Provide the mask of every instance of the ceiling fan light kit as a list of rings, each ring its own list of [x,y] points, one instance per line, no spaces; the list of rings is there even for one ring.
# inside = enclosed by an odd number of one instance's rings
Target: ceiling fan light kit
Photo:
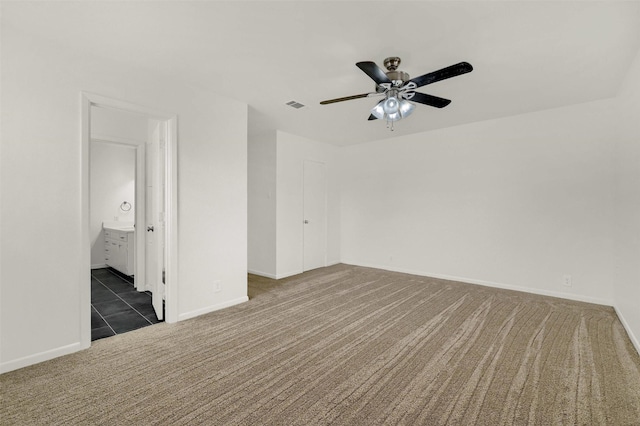
[[[355,64],[376,83],[375,92],[333,99],[319,102],[323,105],[366,97],[385,96],[372,110],[368,120],[386,120],[388,129],[393,130],[393,123],[409,116],[413,111],[415,106],[412,102],[420,103],[441,109],[449,104],[450,100],[414,91],[419,87],[470,72],[474,69],[469,63],[463,62],[411,79],[407,73],[397,69],[402,60],[398,57],[389,57],[384,60],[384,65],[387,69],[386,73],[372,61],[359,62]]]
[[[392,123],[408,116],[412,113],[415,107],[416,106],[404,99],[398,97],[397,91],[391,90],[387,92],[385,99],[381,101],[371,110],[371,114],[377,119],[383,119],[388,122]]]

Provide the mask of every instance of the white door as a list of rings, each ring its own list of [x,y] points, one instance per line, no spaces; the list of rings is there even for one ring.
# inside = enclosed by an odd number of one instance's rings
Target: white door
[[[303,222],[303,270],[305,271],[326,266],[326,242],[327,238],[326,213],[326,176],[324,163],[305,160],[303,164],[303,209],[304,213]]]
[[[165,156],[166,124],[154,120],[149,120],[149,140],[146,151],[147,155],[146,204],[146,211],[147,215],[146,222],[146,278],[147,282],[146,289],[152,292],[152,304],[159,320],[163,320],[163,303],[165,292],[165,287],[163,274],[164,268],[164,226],[164,175],[165,169],[164,164]]]

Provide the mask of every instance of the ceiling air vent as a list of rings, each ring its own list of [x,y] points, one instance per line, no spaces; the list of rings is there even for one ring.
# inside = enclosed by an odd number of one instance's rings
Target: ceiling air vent
[[[306,106],[298,102],[294,101],[290,101],[285,104],[294,108],[299,109]]]

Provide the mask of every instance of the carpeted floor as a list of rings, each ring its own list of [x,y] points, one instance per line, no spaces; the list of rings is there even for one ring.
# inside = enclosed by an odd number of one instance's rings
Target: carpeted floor
[[[198,425],[396,425],[640,425],[640,360],[612,308],[552,298],[347,265],[339,265],[276,281],[250,275],[250,302],[176,324],[160,324],[95,342],[89,350],[1,375],[1,425]]]

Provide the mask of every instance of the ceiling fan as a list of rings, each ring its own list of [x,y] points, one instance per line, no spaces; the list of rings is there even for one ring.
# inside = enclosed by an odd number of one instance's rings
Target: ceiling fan
[[[384,60],[384,65],[388,71],[384,71],[373,62],[369,61],[359,62],[355,64],[376,83],[375,92],[361,94],[327,100],[320,102],[321,105],[368,97],[384,96],[384,98],[372,109],[368,120],[385,119],[393,131],[393,123],[411,114],[416,106],[410,102],[420,103],[441,109],[449,104],[450,100],[414,91],[418,88],[446,79],[470,72],[474,69],[469,63],[463,62],[411,79],[408,74],[397,69],[402,59],[398,57],[389,57]]]

